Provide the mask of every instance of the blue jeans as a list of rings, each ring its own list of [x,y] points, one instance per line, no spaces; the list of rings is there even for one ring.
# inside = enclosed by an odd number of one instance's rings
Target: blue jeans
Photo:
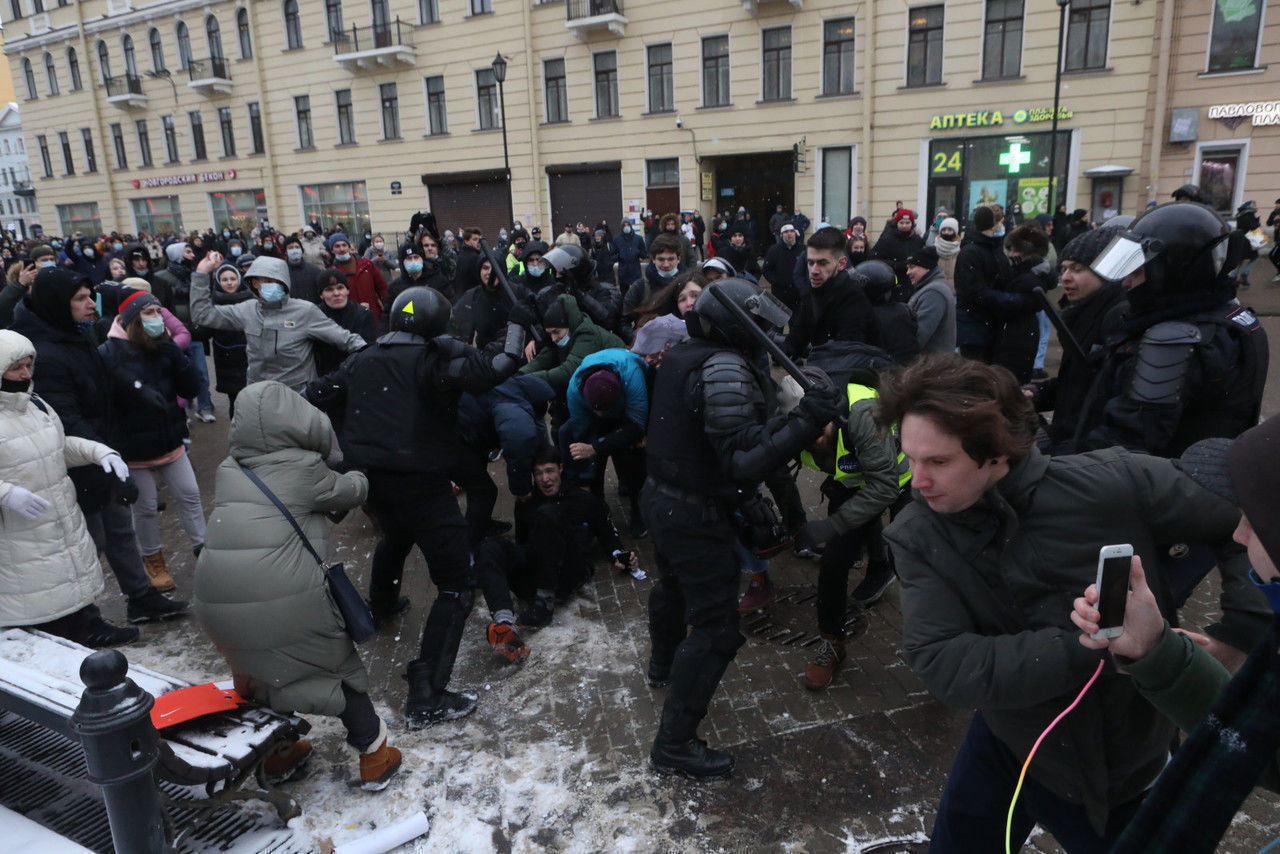
[[[1051,327],[1051,323],[1045,311],[1038,312],[1039,332],[1039,342],[1036,357],[1034,363],[1034,369],[1043,371],[1044,367]]]
[[[1024,757],[1015,757],[990,729],[980,713],[976,713],[958,751],[938,809],[930,845],[930,854],[1002,854],[1009,806]],[[1018,851],[1037,822],[1070,854],[1106,854],[1141,805],[1141,797],[1112,808],[1104,836],[1099,836],[1092,830],[1084,806],[1066,802],[1027,776],[1012,821],[1011,850]]]
[[[209,373],[203,343],[192,341],[185,352],[191,362],[199,372],[201,377],[201,383],[197,398],[197,410],[201,412],[213,411],[214,407],[211,397],[209,383]]]

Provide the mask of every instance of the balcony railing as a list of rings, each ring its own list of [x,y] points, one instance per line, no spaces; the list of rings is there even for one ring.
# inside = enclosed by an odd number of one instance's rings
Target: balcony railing
[[[361,27],[353,26],[340,31],[331,32],[335,61],[349,68],[364,68],[393,65],[397,63],[413,64],[416,60],[416,50],[408,37],[413,26],[397,17],[394,21]]]
[[[23,197],[34,197],[36,193],[34,186],[30,181],[20,181],[15,183],[13,191],[15,195]]]
[[[212,94],[216,93],[229,94],[231,90],[231,79],[225,58],[221,57],[212,57],[204,59],[192,60],[188,64],[189,86],[204,94]]]
[[[566,0],[567,18],[566,27],[575,33],[579,38],[584,39],[594,31],[608,31],[617,36],[623,36],[628,19],[623,15],[621,0]]]
[[[141,78],[127,74],[113,77],[107,77],[104,82],[107,94],[107,103],[125,108],[145,107],[147,99],[142,90]]]

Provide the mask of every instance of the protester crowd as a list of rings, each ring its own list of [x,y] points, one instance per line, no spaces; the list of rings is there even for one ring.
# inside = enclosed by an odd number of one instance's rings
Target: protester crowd
[[[370,699],[370,679],[325,577],[330,521],[359,508],[378,523],[366,604],[380,631],[412,605],[401,589],[406,557],[417,546],[436,588],[413,661],[403,722],[410,731],[472,713],[477,696],[450,683],[477,588],[489,613],[484,642],[505,662],[524,663],[535,633],[605,565],[641,578],[635,543],[651,538],[658,572],[650,595],[648,684],[667,693],[650,760],[657,771],[701,779],[730,774],[734,759],[696,734],[740,643],[739,617],[774,604],[769,562],[785,551],[817,561],[816,645],[801,685],[823,691],[846,662],[845,612],[873,606],[900,580],[905,659],[935,695],[975,714],[941,798],[932,850],[968,852],[1017,848],[1038,822],[1070,852],[1142,849],[1138,828],[1161,825],[1154,808],[1194,816],[1202,798],[1217,824],[1183,823],[1209,851],[1256,780],[1274,786],[1280,722],[1274,715],[1280,519],[1274,495],[1280,420],[1258,424],[1267,367],[1266,333],[1236,295],[1251,243],[1193,196],[1183,199],[1093,227],[1084,211],[1029,218],[995,204],[923,218],[901,204],[882,221],[855,215],[844,229],[778,208],[762,223],[748,210],[642,216],[616,224],[565,223],[552,240],[516,221],[487,247],[478,228],[442,229],[421,212],[392,240],[312,223],[289,235],[266,226],[172,235],[74,235],[0,246],[8,271],[0,303],[0,625],[38,628],[96,648],[131,643],[139,628],[109,624],[98,611],[104,555],[126,598],[129,624],[194,616],[228,662],[240,694],[278,709],[341,717],[366,788],[385,787],[403,761]],[[1135,553],[1124,635],[1099,642],[1095,570],[1099,546],[1128,542]],[[190,466],[191,424],[231,418],[226,459],[204,483]],[[1177,629],[1179,607],[1215,571],[1221,587],[1221,618],[1201,634]],[[192,604],[180,599],[164,555],[187,547],[197,558]],[[1015,807],[1016,768],[1074,696],[1078,704],[1037,754]],[[795,480],[799,468],[818,472],[825,509],[807,513]],[[285,777],[309,757],[302,740],[268,758],[268,773]],[[495,518],[498,459],[515,506],[512,519]],[[1245,731],[1248,749],[1231,753],[1203,729]],[[157,520],[170,505],[186,542],[165,542]],[[611,460],[626,519],[613,518],[605,473]],[[1044,362],[1054,327],[1063,355],[1053,376]],[[1194,733],[1168,763],[1177,728]]]

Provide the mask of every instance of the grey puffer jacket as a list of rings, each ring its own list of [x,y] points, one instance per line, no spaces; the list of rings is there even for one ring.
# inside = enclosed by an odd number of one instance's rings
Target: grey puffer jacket
[[[217,468],[214,504],[203,549],[197,563],[193,605],[197,617],[232,669],[238,692],[281,711],[336,715],[345,709],[342,684],[365,693],[370,681],[328,590],[326,576],[283,515],[241,469],[241,464],[253,471],[290,510],[321,557],[329,551],[327,512],[354,508],[366,500],[369,485],[363,472],[338,474],[323,464],[330,450],[331,425],[327,417],[285,386],[271,381],[250,385],[238,396],[229,438],[230,456]]]

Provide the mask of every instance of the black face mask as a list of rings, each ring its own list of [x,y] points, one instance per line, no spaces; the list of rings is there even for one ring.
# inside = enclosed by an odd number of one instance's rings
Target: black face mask
[[[0,391],[15,393],[24,393],[30,390],[31,380],[12,380],[0,378]]]
[[[867,252],[854,252],[849,254],[849,262],[848,267],[851,268],[863,262],[867,257]]]

